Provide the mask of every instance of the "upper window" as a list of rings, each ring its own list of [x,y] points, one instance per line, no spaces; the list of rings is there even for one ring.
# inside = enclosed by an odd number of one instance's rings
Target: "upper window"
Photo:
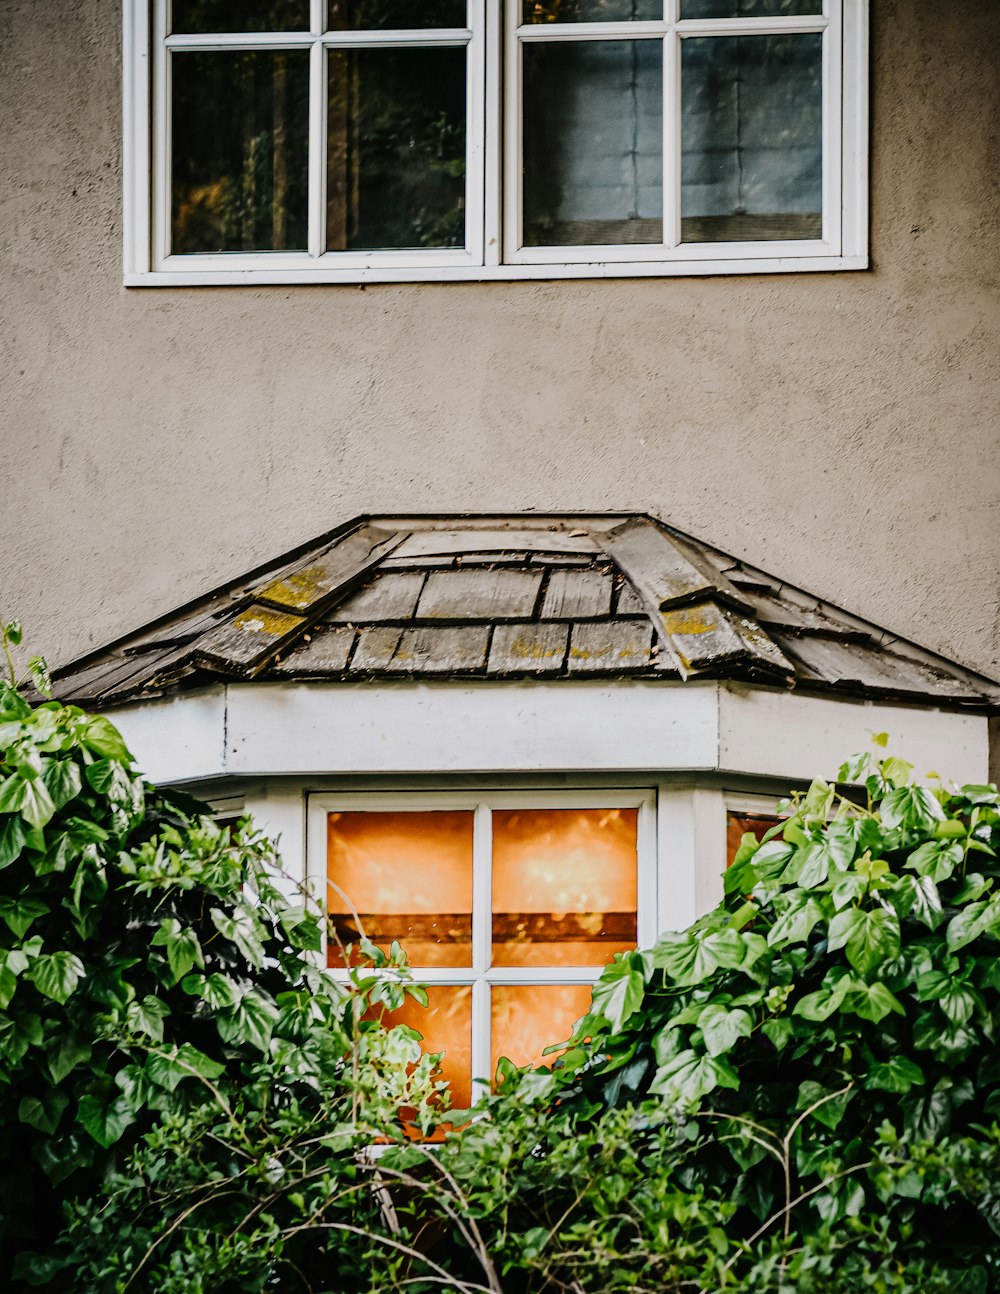
[[[126,281],[220,282],[523,277],[856,267],[865,264],[865,0],[272,0],[152,0],[128,0]]]

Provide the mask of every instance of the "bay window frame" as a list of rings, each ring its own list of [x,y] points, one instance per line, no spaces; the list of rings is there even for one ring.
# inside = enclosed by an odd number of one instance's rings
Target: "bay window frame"
[[[488,818],[494,809],[637,809],[637,948],[651,946],[658,933],[659,879],[657,825],[657,790],[653,785],[633,788],[611,785],[582,790],[496,790],[315,792],[309,795],[307,813],[305,875],[310,892],[325,903],[327,898],[327,814],[346,812],[421,812],[473,811],[472,947],[469,967],[411,967],[414,980],[429,987],[472,987],[472,1080],[474,1088],[492,1082],[490,990],[494,987],[538,985],[593,985],[600,976],[604,966],[491,966],[492,932],[492,828]],[[346,969],[327,968],[328,975],[344,983],[350,974]],[[321,964],[326,965],[325,941]]]
[[[124,281],[126,286],[397,282],[632,277],[821,271],[868,268],[868,0],[823,0],[823,16],[786,18],[680,19],[679,0],[669,0],[661,21],[521,24],[518,0],[468,0],[466,29],[323,31],[323,0],[310,0],[310,30],[304,32],[167,35],[168,0],[124,0]],[[822,239],[686,244],[680,241],[680,47],[692,37],[824,32],[823,101],[823,235]],[[664,45],[663,181],[665,194],[663,243],[577,247],[525,247],[521,245],[522,52],[526,43],[612,39],[660,40]],[[331,49],[455,46],[466,46],[466,244],[460,249],[325,251],[322,246],[326,179],[326,116],[324,63]],[[170,195],[169,64],[183,50],[308,49],[310,53],[308,251],[174,254],[169,251]]]

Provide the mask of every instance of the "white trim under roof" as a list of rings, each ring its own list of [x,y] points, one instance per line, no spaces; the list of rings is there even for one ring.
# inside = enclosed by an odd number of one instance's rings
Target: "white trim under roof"
[[[190,782],[222,777],[501,773],[638,773],[715,772],[803,781],[819,775],[832,778],[843,759],[868,746],[873,732],[889,732],[892,751],[913,762],[919,777],[934,772],[956,783],[988,780],[988,719],[981,715],[804,694],[716,681],[674,683],[652,680],[482,682],[234,683],[108,711],[144,772],[156,783]]]

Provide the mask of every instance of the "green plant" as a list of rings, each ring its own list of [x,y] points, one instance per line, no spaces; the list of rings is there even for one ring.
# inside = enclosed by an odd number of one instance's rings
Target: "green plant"
[[[425,1127],[440,1116],[441,1085],[411,1030],[386,1031],[370,1016],[424,991],[408,981],[398,948],[394,975],[386,980],[356,968],[347,986],[334,983],[315,962],[322,931],[318,911],[284,897],[274,846],[247,824],[234,832],[221,828],[187,797],[153,789],[136,772],[120,736],[108,720],[50,701],[32,707],[11,684],[0,684],[0,1274],[11,1280],[79,1288],[52,1246],[63,1224],[66,1200],[95,1196],[107,1174],[149,1133],[164,1142],[188,1125],[208,1137],[213,1118],[236,1133],[242,1122],[269,1124],[260,1147],[269,1147],[287,1119],[344,1134],[347,1157],[381,1125],[399,1125],[401,1104],[412,1122]],[[231,1136],[225,1154],[252,1157]],[[18,641],[9,624],[4,632],[4,650]]]

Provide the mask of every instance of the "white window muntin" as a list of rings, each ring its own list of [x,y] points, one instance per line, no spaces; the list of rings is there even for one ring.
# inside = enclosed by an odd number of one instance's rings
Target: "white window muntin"
[[[330,267],[353,274],[372,266],[410,268],[422,274],[441,268],[481,265],[483,259],[485,79],[484,74],[484,0],[469,0],[466,29],[430,29],[374,31],[324,31],[324,0],[310,0],[310,28],[308,32],[264,33],[170,34],[170,0],[153,0],[153,137],[151,182],[153,271],[192,271],[199,275],[217,271],[242,277],[272,270],[293,274]],[[326,98],[328,53],[333,49],[466,47],[466,107],[465,248],[327,252],[325,246],[327,113]],[[171,68],[174,53],[261,50],[305,50],[310,52],[308,146],[308,252],[205,253],[173,255],[170,248],[171,194],[170,168]],[[133,23],[136,35],[143,23]],[[144,0],[132,0],[142,9]]]
[[[490,987],[527,984],[573,985],[594,983],[600,977],[601,967],[543,966],[491,967],[492,929],[491,810],[516,808],[583,809],[637,808],[637,941],[640,948],[654,943],[657,933],[657,863],[656,790],[649,788],[631,791],[614,788],[607,791],[431,792],[377,792],[354,794],[314,794],[309,797],[306,860],[306,874],[313,893],[325,894],[327,871],[327,814],[332,812],[473,810],[473,866],[472,966],[415,968],[414,978],[423,984],[472,988],[472,1081],[491,1082]],[[331,969],[327,973],[343,981],[348,971]]]
[[[507,7],[506,36],[501,38],[500,0],[469,0],[468,31],[437,33],[437,39],[462,38],[468,48],[467,91],[466,249],[322,253],[319,244],[325,180],[325,112],[322,70],[326,49],[341,46],[429,43],[426,32],[322,33],[322,0],[311,0],[311,31],[272,38],[274,48],[311,48],[309,254],[280,252],[168,255],[166,235],[169,228],[166,0],[155,0],[152,32],[147,0],[126,0],[124,7],[125,285],[442,281],[816,271],[867,268],[868,194],[868,0],[824,0],[824,15],[805,19],[675,20],[679,0],[667,0],[663,22],[565,24],[557,33],[550,27],[519,27],[514,0]],[[671,112],[664,112],[664,184],[673,190],[665,205],[663,246],[520,248],[520,98],[520,52],[525,40],[599,38],[612,30],[632,38],[660,39],[666,46],[664,92]],[[679,120],[679,48],[686,36],[785,32],[823,31],[823,240],[683,244],[679,241],[680,151],[670,120]],[[168,38],[188,48],[260,47],[262,38],[239,33],[217,38]],[[506,47],[508,111],[501,105],[502,42]],[[150,78],[150,46],[155,70]]]

